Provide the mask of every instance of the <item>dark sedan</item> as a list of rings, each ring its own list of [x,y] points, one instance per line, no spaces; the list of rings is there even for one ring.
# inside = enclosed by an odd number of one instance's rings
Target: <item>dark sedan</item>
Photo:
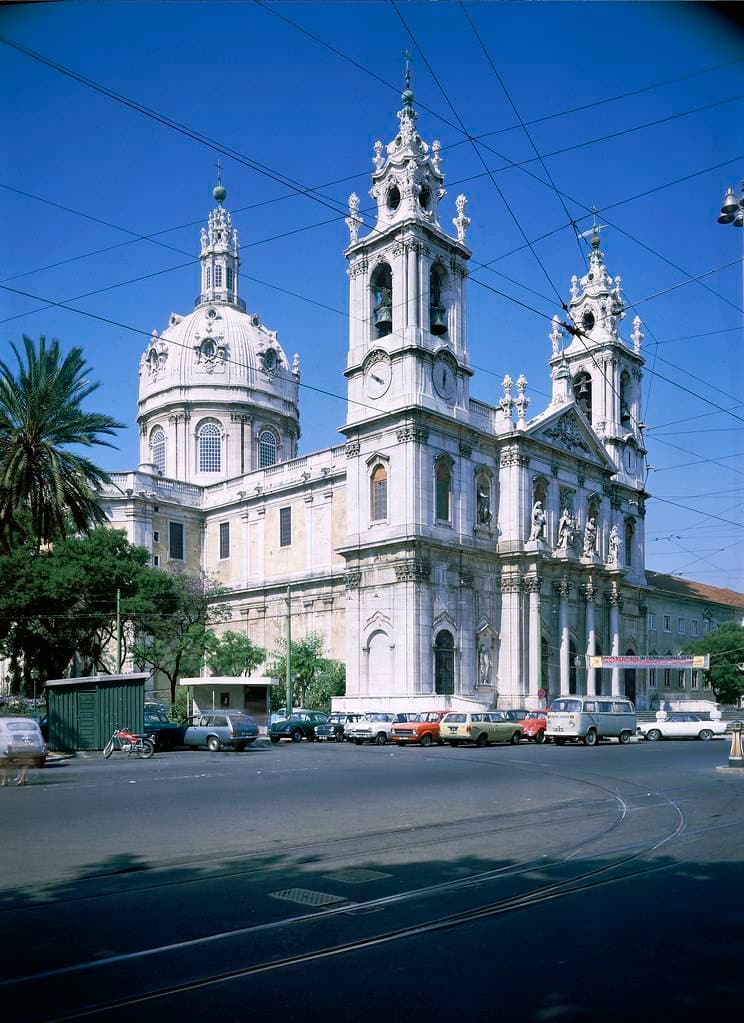
[[[330,741],[343,742],[345,738],[345,727],[359,719],[362,716],[358,714],[332,713],[327,722],[317,725],[315,729],[315,738],[320,741]]]
[[[310,711],[295,711],[291,717],[279,720],[271,724],[269,732],[269,737],[272,743],[277,744],[282,739],[290,739],[294,742],[299,742],[304,738],[311,742],[315,740],[315,727],[328,722],[328,715],[320,712]]]
[[[144,716],[144,734],[153,739],[158,750],[171,750],[183,745],[184,741],[185,726],[171,722],[165,713],[159,709],[145,707]]]

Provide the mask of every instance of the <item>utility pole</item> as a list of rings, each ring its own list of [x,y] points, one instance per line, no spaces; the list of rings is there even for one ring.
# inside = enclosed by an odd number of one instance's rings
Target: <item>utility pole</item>
[[[120,602],[120,589],[117,589],[116,594],[116,656],[117,674],[121,674],[122,670],[122,636],[121,625]]]
[[[286,688],[287,710],[287,718],[291,717],[293,706],[293,697],[291,653],[291,587],[287,586],[287,633],[286,642],[287,646],[286,655]]]

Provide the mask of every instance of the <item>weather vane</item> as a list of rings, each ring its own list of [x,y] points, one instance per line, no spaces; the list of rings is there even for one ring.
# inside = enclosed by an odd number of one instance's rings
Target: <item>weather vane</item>
[[[406,88],[410,90],[410,63],[412,59],[412,55],[408,49],[405,49],[402,53],[406,63],[405,72],[405,78]]]
[[[221,178],[221,164],[219,160],[216,163],[217,177],[217,181],[218,185],[222,185]]]

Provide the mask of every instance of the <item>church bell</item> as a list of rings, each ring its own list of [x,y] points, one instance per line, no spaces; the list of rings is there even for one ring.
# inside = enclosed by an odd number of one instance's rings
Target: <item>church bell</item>
[[[432,305],[430,308],[430,330],[433,335],[441,336],[447,332],[447,311],[445,307],[440,305]]]

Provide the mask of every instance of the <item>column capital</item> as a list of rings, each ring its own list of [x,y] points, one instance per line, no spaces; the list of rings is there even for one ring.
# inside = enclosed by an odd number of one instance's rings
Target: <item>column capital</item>
[[[522,588],[522,580],[517,574],[509,574],[505,575],[502,575],[500,581],[500,587],[502,594],[517,593],[521,592]]]
[[[529,594],[537,594],[539,597],[543,582],[542,577],[536,575],[524,576],[524,587]]]
[[[619,609],[622,607],[622,598],[616,584],[613,583],[611,590],[606,593],[606,598],[609,605]]]
[[[570,582],[567,577],[564,577],[558,581],[553,583],[553,592],[561,598],[567,598],[570,596],[571,586]]]

